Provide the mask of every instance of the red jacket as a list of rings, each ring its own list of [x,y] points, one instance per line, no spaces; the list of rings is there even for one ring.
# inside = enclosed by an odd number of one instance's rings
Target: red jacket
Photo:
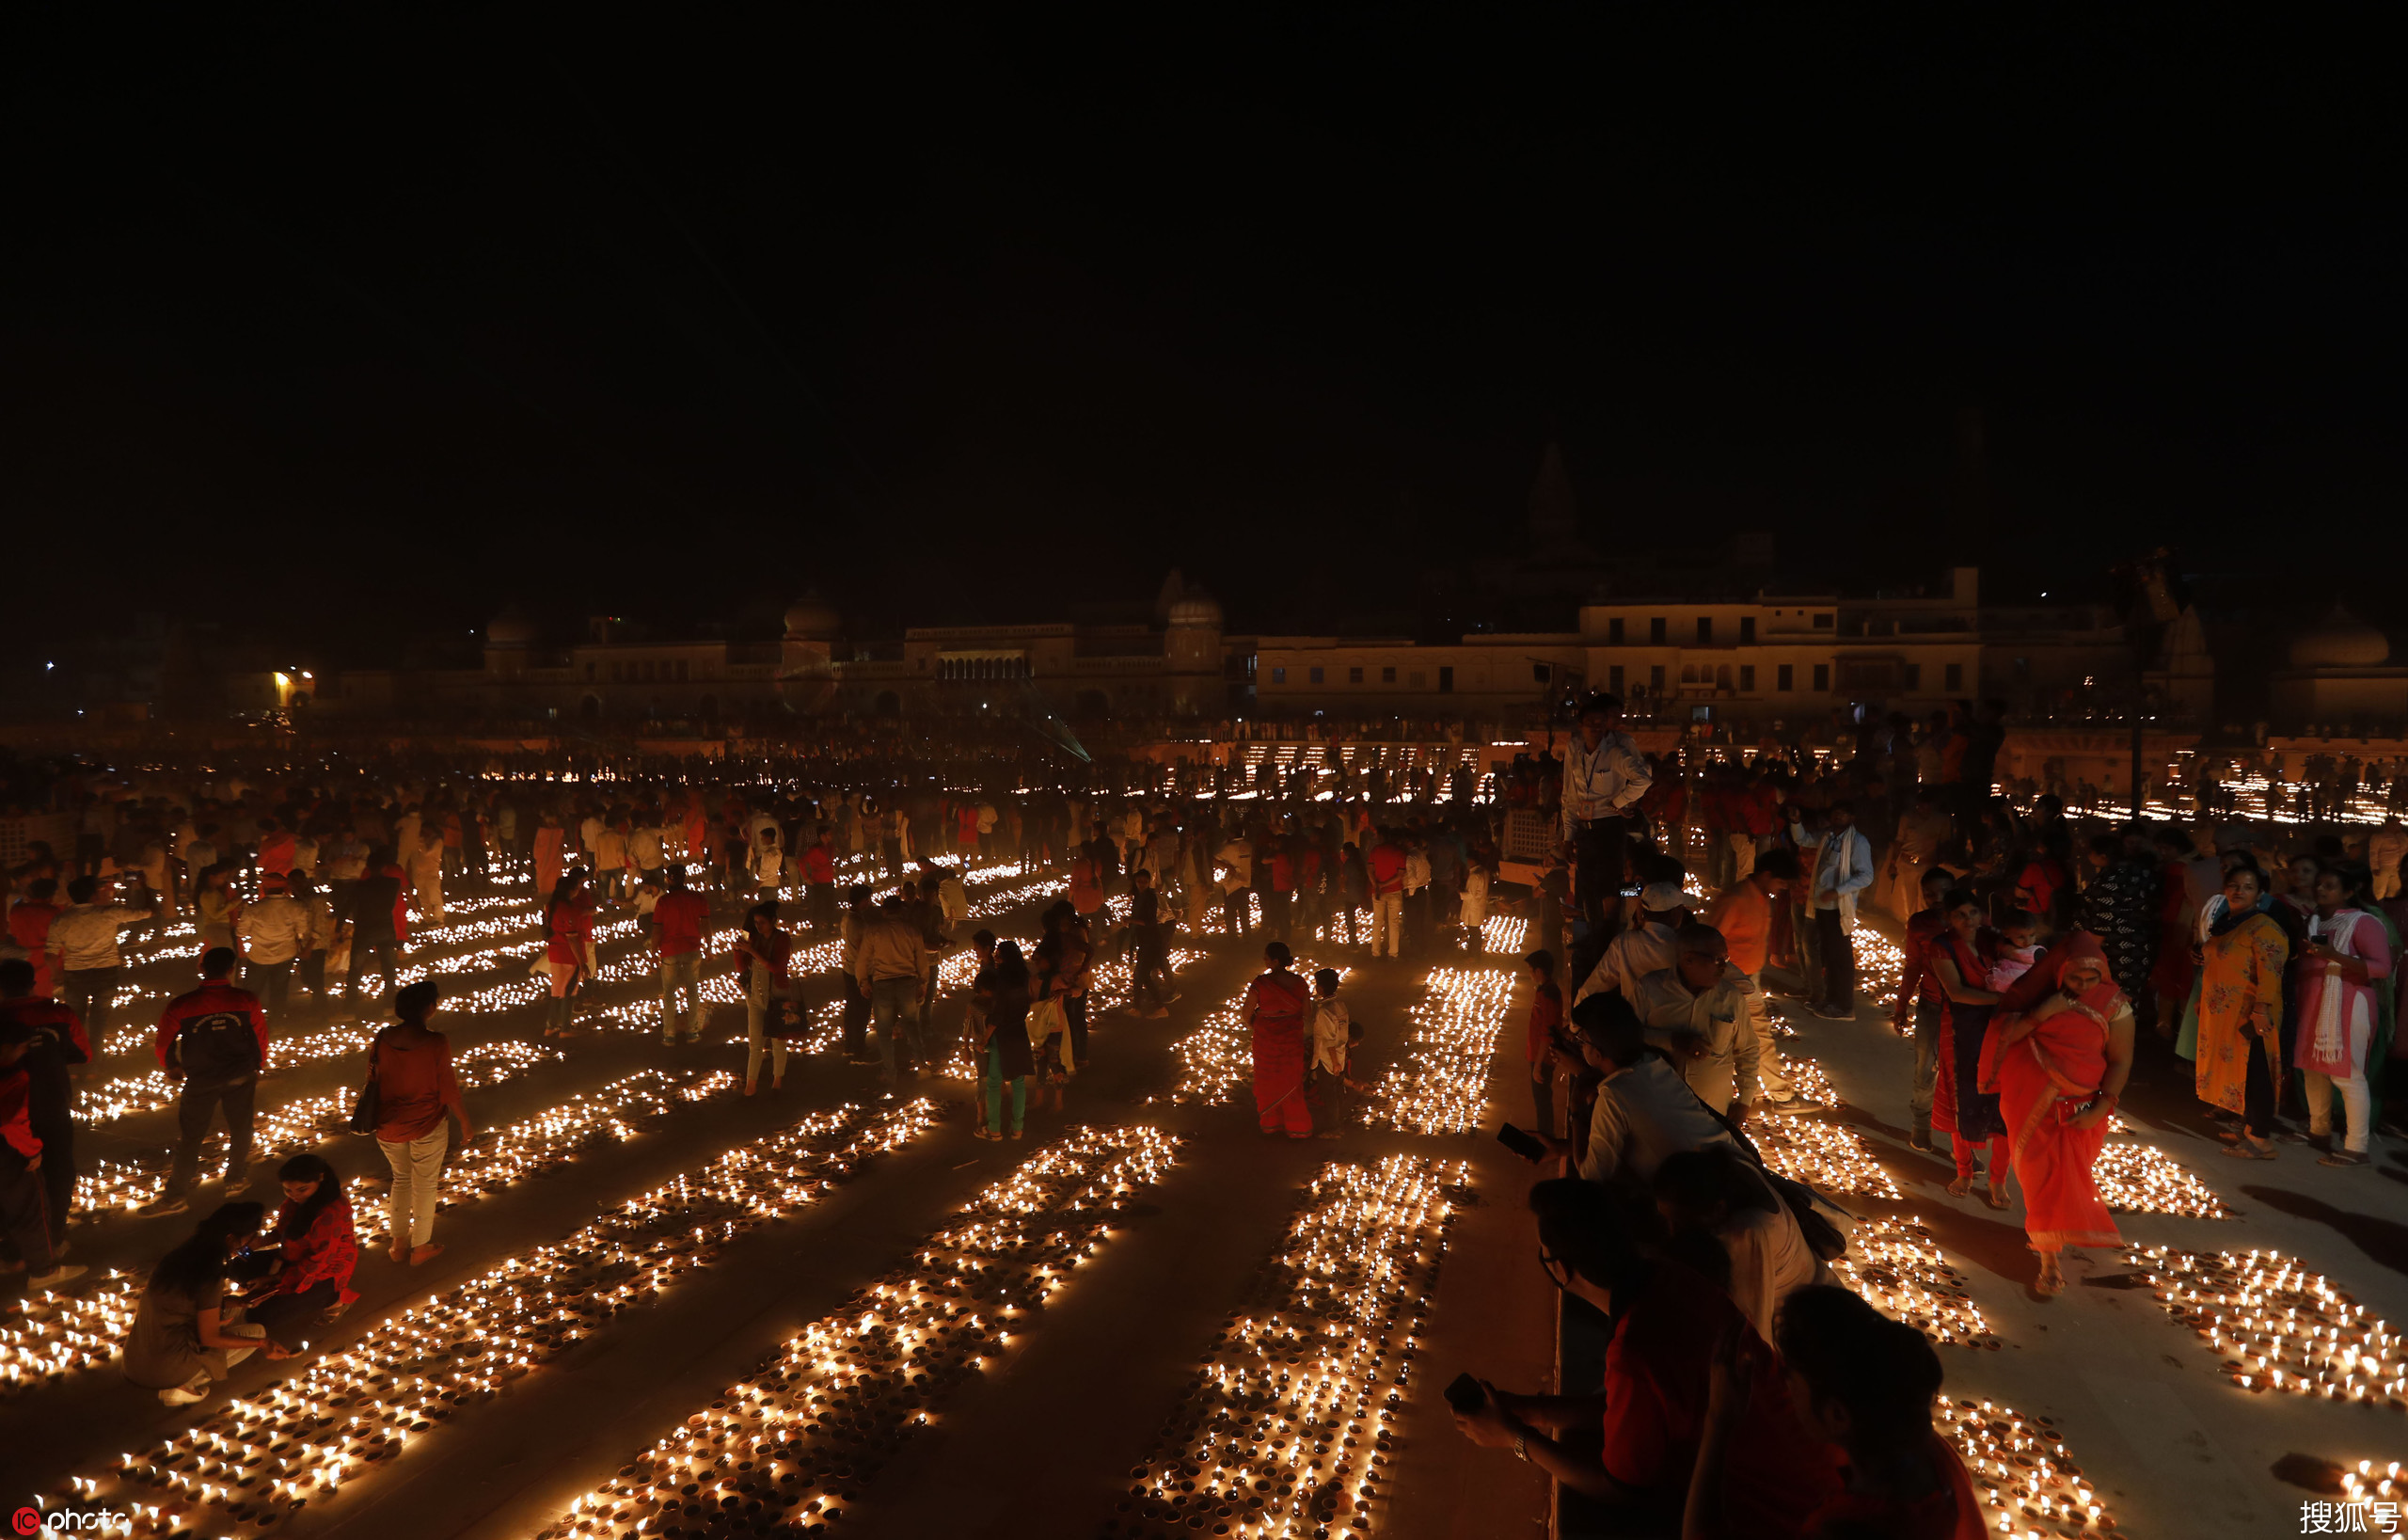
[[[357,1246],[353,1213],[347,1198],[339,1191],[313,1219],[309,1229],[299,1237],[283,1238],[284,1224],[297,1205],[288,1200],[280,1207],[272,1232],[279,1238],[279,1249],[287,1265],[277,1274],[274,1294],[299,1294],[322,1282],[333,1282],[341,1291],[347,1288],[356,1263]]]
[[[834,881],[834,865],[832,853],[825,844],[816,842],[804,849],[800,858],[802,877],[807,885],[819,886],[832,884]]]
[[[246,1021],[252,1032],[253,1073],[266,1066],[270,1034],[266,1015],[256,993],[214,980],[172,1000],[161,1014],[154,1048],[160,1063],[165,1069],[189,1069],[179,1061],[178,1042],[187,1024],[218,1015],[236,1015]]]

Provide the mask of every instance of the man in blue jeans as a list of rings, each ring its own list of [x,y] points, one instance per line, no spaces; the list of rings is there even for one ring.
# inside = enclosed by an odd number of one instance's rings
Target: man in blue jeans
[[[918,1007],[923,995],[930,961],[920,918],[896,896],[888,897],[863,929],[855,970],[856,980],[870,1004],[872,1024],[879,1038],[885,1080],[891,1092],[907,1084],[916,1059],[922,1056]]]

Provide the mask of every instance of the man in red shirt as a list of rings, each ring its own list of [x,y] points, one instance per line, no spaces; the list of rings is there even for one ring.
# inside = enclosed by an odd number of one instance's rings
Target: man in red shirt
[[[84,1275],[86,1267],[61,1265],[55,1249],[42,1175],[44,1145],[32,1129],[28,1109],[33,1091],[32,1076],[22,1061],[35,1049],[38,1027],[31,1022],[0,1017],[0,1238],[5,1238],[29,1272],[28,1286],[39,1289],[57,1288]]]
[[[653,912],[659,956],[661,990],[661,1033],[664,1045],[679,1042],[678,1014],[672,1002],[681,990],[686,997],[684,1042],[697,1042],[701,1038],[705,1009],[700,989],[703,937],[708,924],[708,901],[703,895],[688,890],[685,865],[673,863],[663,869],[666,890]]]
[[[1402,913],[1406,851],[1391,832],[1384,832],[1370,852],[1368,864],[1371,886],[1372,907],[1371,941],[1374,958],[1381,956],[1384,940],[1389,958],[1402,959]]]
[[[79,1020],[65,1004],[34,995],[35,969],[28,961],[11,960],[0,963],[0,1025],[23,1023],[33,1034],[22,1066],[30,1085],[25,1110],[32,1135],[41,1142],[40,1179],[53,1245],[63,1249],[76,1179],[71,1067],[91,1062],[90,1043]]]
[[[8,912],[8,926],[12,939],[26,951],[35,970],[34,994],[44,999],[54,997],[56,979],[53,976],[48,941],[51,926],[64,907],[55,902],[59,883],[55,877],[41,877],[27,883],[26,897]]]
[[[248,1187],[257,1081],[268,1063],[269,1025],[259,996],[228,981],[239,959],[231,947],[213,947],[203,956],[201,987],[173,999],[161,1015],[154,1050],[168,1078],[183,1083],[179,1104],[180,1137],[164,1197],[141,1211],[145,1215],[183,1213],[198,1178],[201,1148],[215,1114],[222,1111],[230,1136],[225,1183],[230,1199]]]

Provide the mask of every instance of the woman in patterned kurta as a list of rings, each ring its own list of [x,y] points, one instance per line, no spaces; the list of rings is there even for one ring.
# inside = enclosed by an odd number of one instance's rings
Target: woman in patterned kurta
[[[2276,1154],[2272,1141],[2275,1077],[2273,1064],[2283,1009],[2283,981],[2290,948],[2284,929],[2259,908],[2263,877],[2254,866],[2238,866],[2226,875],[2223,906],[2209,921],[2196,995],[2195,1087],[2201,1101],[2245,1117],[2242,1135],[2226,1152],[2243,1158],[2273,1159]]]

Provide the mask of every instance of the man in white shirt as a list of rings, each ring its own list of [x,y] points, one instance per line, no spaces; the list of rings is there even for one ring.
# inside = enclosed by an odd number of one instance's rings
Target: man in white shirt
[[[58,996],[85,1024],[87,1039],[96,1045],[104,1040],[123,961],[119,945],[119,929],[156,919],[161,912],[156,897],[148,911],[115,903],[95,903],[101,885],[94,876],[75,878],[67,888],[71,906],[60,912],[53,921],[45,943],[52,961],[51,976],[60,981]]]
[[[1576,992],[1571,1004],[1575,1007],[1593,994],[1611,992],[1634,1000],[1638,981],[1648,974],[1672,966],[1676,954],[1676,931],[1688,919],[1687,896],[1677,882],[1652,883],[1641,892],[1640,923],[1615,935],[1597,962]]]
[[[1620,896],[1627,855],[1632,812],[1652,783],[1652,772],[1634,738],[1620,730],[1623,705],[1617,696],[1601,693],[1591,696],[1581,708],[1577,730],[1565,748],[1561,805],[1561,852],[1575,869],[1575,900],[1588,924],[1589,948],[1602,948],[1618,927]]]
[[[1854,827],[1852,804],[1843,801],[1832,803],[1823,826],[1812,832],[1793,821],[1793,839],[1800,850],[1814,850],[1810,892],[1816,928],[1821,977],[1816,982],[1814,1014],[1827,1019],[1849,1020],[1854,1018],[1855,962],[1852,941],[1857,896],[1870,886],[1874,876],[1871,848],[1863,833]]]
[[[1604,1074],[1592,1109],[1590,1134],[1576,1174],[1584,1180],[1618,1186],[1640,1200],[1653,1200],[1648,1187],[1663,1160],[1676,1152],[1715,1147],[1738,1148],[1735,1139],[1662,1055],[1646,1042],[1640,1023],[1624,1001],[1608,995],[1580,1011],[1576,1034],[1584,1061]],[[1570,1142],[1538,1135],[1555,1153],[1569,1154]]]
[[[262,898],[245,907],[234,929],[245,961],[245,986],[259,995],[273,1023],[282,1020],[289,1003],[294,965],[310,940],[312,922],[309,906],[287,892],[285,880],[271,874],[261,877]]]

